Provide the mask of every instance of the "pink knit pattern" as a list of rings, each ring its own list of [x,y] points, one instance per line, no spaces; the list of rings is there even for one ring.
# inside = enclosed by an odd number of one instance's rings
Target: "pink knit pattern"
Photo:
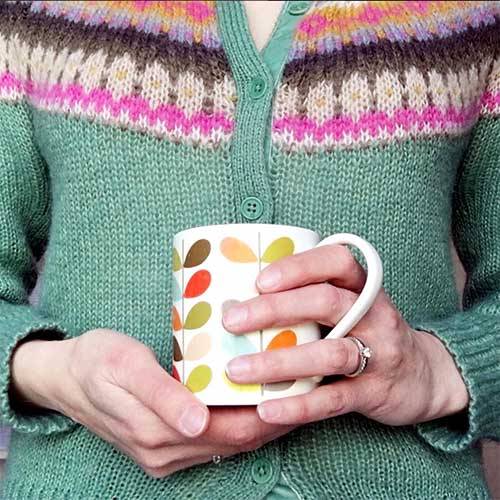
[[[28,98],[35,106],[50,111],[66,112],[70,114],[83,116],[106,122],[124,119],[134,127],[141,129],[145,126],[153,131],[161,130],[168,135],[172,133],[187,136],[194,136],[196,131],[206,139],[210,139],[217,142],[232,132],[234,124],[232,118],[221,112],[209,115],[201,111],[189,115],[180,107],[173,105],[162,105],[154,107],[143,97],[135,95],[130,95],[115,99],[110,91],[99,88],[95,88],[87,92],[81,85],[74,84],[65,86],[59,85],[46,86],[30,80],[24,82],[17,78],[11,73],[6,73],[0,76],[0,95],[14,91],[19,92],[23,91]]]

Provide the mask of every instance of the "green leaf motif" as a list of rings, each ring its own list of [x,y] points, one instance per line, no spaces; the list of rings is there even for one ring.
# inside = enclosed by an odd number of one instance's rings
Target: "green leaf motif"
[[[185,329],[191,330],[200,328],[205,325],[210,318],[212,309],[209,303],[205,302],[200,302],[195,304],[189,312],[185,321],[184,326]]]
[[[180,257],[178,252],[176,248],[174,246],[173,251],[173,270],[174,272],[179,271],[182,267],[182,265]]]
[[[200,239],[193,244],[189,250],[185,259],[184,263],[184,267],[189,268],[195,267],[201,264],[206,260],[210,253],[211,247],[210,242],[205,239]]]
[[[273,241],[267,248],[262,257],[262,261],[267,263],[271,263],[276,261],[282,258],[294,254],[294,244],[292,240],[288,237],[282,237]]]
[[[186,385],[191,392],[195,393],[200,392],[206,388],[210,383],[212,379],[212,372],[210,368],[206,365],[200,365],[193,369],[193,370],[188,377]]]

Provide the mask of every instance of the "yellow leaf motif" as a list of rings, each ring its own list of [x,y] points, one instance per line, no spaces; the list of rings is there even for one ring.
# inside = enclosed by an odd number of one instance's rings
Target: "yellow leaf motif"
[[[294,244],[292,240],[288,237],[282,237],[273,241],[267,248],[262,257],[262,261],[267,263],[271,263],[276,261],[282,258],[294,254]]]
[[[258,384],[238,384],[234,383],[229,379],[225,373],[223,373],[223,376],[224,380],[229,387],[237,391],[244,392],[255,392],[260,390],[260,385]]]
[[[210,368],[206,365],[200,365],[193,369],[193,370],[188,377],[186,385],[191,392],[195,393],[200,392],[206,388],[210,383],[212,379],[212,372]]]

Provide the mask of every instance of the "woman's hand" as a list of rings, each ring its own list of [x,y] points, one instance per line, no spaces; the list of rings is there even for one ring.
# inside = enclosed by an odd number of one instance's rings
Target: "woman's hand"
[[[452,357],[441,342],[431,334],[413,330],[403,319],[384,291],[381,291],[370,311],[351,332],[373,351],[365,372],[355,378],[342,378],[332,383],[320,386],[308,394],[264,402],[258,406],[259,415],[266,423],[301,424],[351,412],[357,412],[383,423],[394,425],[406,425],[434,419],[461,411],[468,406],[468,391]],[[281,259],[263,270],[257,280],[260,296],[231,307],[224,316],[224,327],[235,334],[279,326],[288,326],[312,320],[330,326],[336,324],[354,303],[365,282],[365,272],[345,246],[328,245]],[[359,365],[359,350],[353,341],[345,338],[335,340],[325,339],[293,347],[273,350],[257,354],[241,356],[231,361],[227,367],[227,375],[234,383],[262,383],[283,381],[319,375],[343,375],[353,373]]]
[[[290,431],[293,427],[264,423],[258,416],[254,408],[219,408],[210,412],[189,390],[174,379],[159,365],[152,350],[135,339],[112,330],[93,330],[77,338],[60,341],[33,340],[22,344],[16,349],[12,361],[12,378],[15,389],[22,398],[44,407],[63,413],[86,427],[127,454],[153,477],[162,477],[182,469],[211,460],[214,455],[228,456],[254,449]]]

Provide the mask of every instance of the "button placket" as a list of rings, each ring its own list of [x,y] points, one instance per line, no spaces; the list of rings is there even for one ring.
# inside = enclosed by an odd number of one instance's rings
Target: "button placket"
[[[258,484],[264,484],[270,481],[273,477],[274,470],[272,462],[266,458],[261,457],[255,460],[252,465],[251,470],[252,479]]]
[[[296,15],[296,16],[304,14],[309,8],[309,2],[305,1],[292,1],[288,11],[291,15]]]

